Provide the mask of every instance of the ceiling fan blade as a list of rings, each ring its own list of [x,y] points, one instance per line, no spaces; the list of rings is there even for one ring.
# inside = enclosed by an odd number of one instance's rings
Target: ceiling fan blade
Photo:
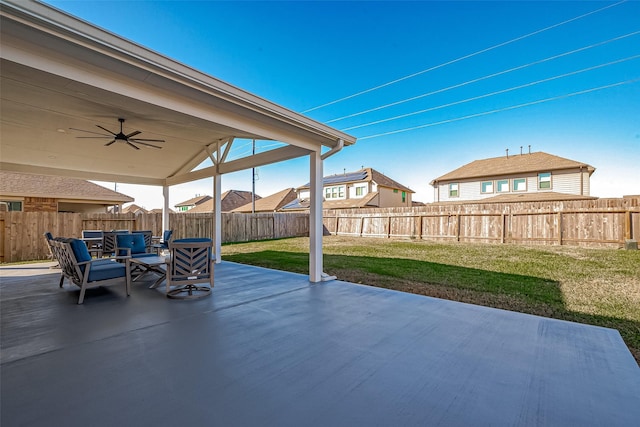
[[[116,141],[114,138],[113,140],[105,144],[105,146],[109,146],[116,142]]]
[[[152,139],[136,138],[132,138],[129,140],[136,142],[142,141],[153,142],[165,142],[165,140],[159,139]]]
[[[113,136],[109,135],[106,135],[102,136],[97,136],[93,137],[83,136],[75,137],[78,139],[98,139],[113,138]]]
[[[99,128],[107,132],[112,135],[116,135],[118,134],[114,133],[111,131],[99,125],[95,125]]]
[[[103,135],[106,137],[110,137],[112,135],[105,135],[104,134],[91,131],[81,129],[73,128],[68,128],[71,130],[79,131],[94,134],[99,135]]]
[[[125,136],[128,138],[132,138],[130,137],[137,135],[141,133],[141,131],[135,131]]]
[[[137,150],[141,149],[130,142],[128,141],[127,141],[126,143],[133,148]]]
[[[136,140],[132,142],[134,142],[141,145],[155,148],[159,149],[163,148],[162,147],[150,144],[143,142],[141,142],[137,140]]]

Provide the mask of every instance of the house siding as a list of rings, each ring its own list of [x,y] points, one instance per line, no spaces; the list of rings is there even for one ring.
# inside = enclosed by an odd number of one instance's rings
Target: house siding
[[[412,205],[411,196],[411,192],[405,192],[405,203],[402,202],[402,195],[403,191],[398,189],[395,193],[393,189],[382,187],[378,187],[379,199],[379,207],[409,207]]]
[[[589,196],[590,187],[590,180],[588,171],[572,170],[574,171],[551,171],[551,189],[538,190],[538,173],[518,174],[506,176],[496,176],[470,180],[449,181],[438,183],[435,193],[436,201],[439,193],[439,201],[457,201],[480,200],[502,194],[511,194],[534,193],[550,191],[568,194]],[[513,179],[524,178],[527,180],[527,187],[526,191],[513,191]],[[505,179],[509,179],[509,192],[498,192],[496,181]],[[482,193],[481,186],[483,181],[494,181],[494,191],[491,193]],[[449,183],[459,183],[459,197],[449,197]]]

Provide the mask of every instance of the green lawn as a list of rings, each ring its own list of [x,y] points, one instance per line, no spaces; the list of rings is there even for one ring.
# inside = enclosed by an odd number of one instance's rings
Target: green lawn
[[[590,248],[449,243],[329,236],[324,238],[324,271],[342,280],[442,298],[618,329],[640,365],[640,251]],[[224,245],[223,259],[236,262],[301,273],[308,273],[308,237]]]

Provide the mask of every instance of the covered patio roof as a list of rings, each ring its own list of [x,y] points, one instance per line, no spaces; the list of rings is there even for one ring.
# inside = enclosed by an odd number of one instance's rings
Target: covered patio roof
[[[224,174],[309,155],[313,197],[310,221],[310,275],[312,281],[319,281],[322,265],[322,160],[356,141],[353,137],[240,89],[45,4],[33,1],[1,0],[0,70],[1,148],[0,170],[34,173],[104,181],[163,186],[165,213],[168,209],[169,186],[212,177],[218,216],[221,190],[220,177]],[[122,133],[142,132],[135,137],[162,140],[162,150],[144,146],[137,151],[122,141],[105,147],[107,140],[77,138],[94,135],[74,129],[103,132],[97,125],[118,133],[121,119],[125,119]],[[235,139],[277,140],[281,145],[269,151],[238,158],[229,155]],[[220,235],[220,217],[216,221],[216,249],[219,263]],[[207,158],[214,165],[195,170]],[[168,228],[168,215],[163,216],[164,227]]]
[[[342,140],[345,145],[354,144],[355,138],[261,98],[41,3],[2,0],[1,47],[2,170],[70,176],[86,179],[153,185],[170,185],[307,155],[324,147],[333,148]],[[214,169],[192,173],[192,169],[221,150],[223,155],[234,138],[281,141],[287,146],[265,153],[229,161],[222,157]],[[118,118],[125,118],[124,133],[141,130],[140,138],[165,139],[161,150],[146,147],[135,151],[125,144],[114,144],[106,148],[103,141],[75,138],[90,135],[70,129],[84,129],[103,133],[96,125],[115,130],[119,127]]]

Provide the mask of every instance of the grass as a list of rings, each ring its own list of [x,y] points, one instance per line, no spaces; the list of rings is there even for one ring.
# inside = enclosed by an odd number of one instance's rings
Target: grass
[[[549,317],[617,329],[640,366],[640,251],[570,247],[444,243],[330,236],[324,238],[324,271],[346,281]],[[224,245],[223,259],[236,262],[301,273],[308,273],[308,237]]]

